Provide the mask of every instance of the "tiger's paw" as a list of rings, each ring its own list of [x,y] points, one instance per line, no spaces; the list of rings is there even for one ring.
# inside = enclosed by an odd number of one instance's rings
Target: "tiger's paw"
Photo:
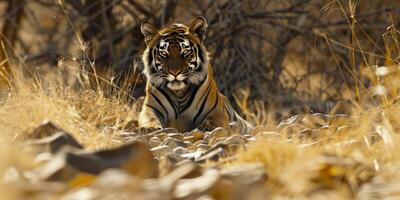
[[[140,134],[148,134],[162,129],[162,127],[154,126],[156,127],[140,127],[135,130],[135,132],[136,132]]]

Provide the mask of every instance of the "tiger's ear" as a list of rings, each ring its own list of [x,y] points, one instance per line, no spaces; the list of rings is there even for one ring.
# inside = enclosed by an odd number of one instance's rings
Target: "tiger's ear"
[[[198,17],[192,21],[189,27],[189,31],[200,39],[201,43],[203,41],[205,37],[205,33],[208,25],[206,19],[204,17],[200,16]]]
[[[155,37],[155,36],[159,34],[158,30],[152,25],[150,23],[146,22],[142,22],[141,27],[141,32],[145,38],[146,45],[147,44]]]

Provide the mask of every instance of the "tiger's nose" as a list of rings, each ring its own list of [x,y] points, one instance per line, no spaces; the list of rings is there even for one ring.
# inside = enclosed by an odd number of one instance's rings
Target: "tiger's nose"
[[[183,71],[180,69],[170,69],[168,70],[169,74],[176,76],[177,76]]]
[[[168,72],[172,75],[179,75],[182,71],[184,66],[184,62],[179,58],[172,57],[168,59],[167,64],[168,68]]]

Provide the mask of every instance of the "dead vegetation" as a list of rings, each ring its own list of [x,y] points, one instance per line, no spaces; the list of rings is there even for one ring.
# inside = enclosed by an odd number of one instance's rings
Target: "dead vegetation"
[[[47,66],[52,69],[60,60],[67,61],[75,60],[84,70],[93,71],[94,66],[98,75],[105,76],[110,69],[115,75],[114,82],[120,86],[129,75],[135,74],[129,81],[137,80],[134,89],[128,88],[134,97],[142,96],[144,80],[136,78],[141,70],[139,57],[144,46],[142,37],[139,29],[141,21],[146,20],[160,27],[176,22],[187,23],[195,16],[202,15],[208,19],[209,25],[205,43],[210,53],[216,76],[220,89],[231,98],[241,90],[251,89],[250,99],[262,102],[267,109],[276,107],[289,108],[295,113],[304,111],[327,112],[335,102],[342,99],[359,98],[352,91],[359,91],[368,82],[361,74],[363,68],[367,68],[371,65],[387,65],[389,61],[395,65],[398,60],[396,46],[397,37],[393,32],[398,25],[399,5],[398,1],[382,1],[363,3],[356,1],[326,1],[312,0],[290,1],[254,1],[242,0],[228,1],[224,0],[212,1],[199,0],[187,1],[174,0],[158,1],[125,0],[83,1],[68,0],[62,1],[44,0],[20,1],[8,1],[2,0],[0,4],[3,11],[2,20],[2,40],[13,63],[24,63],[30,71],[33,66]]]
[[[126,0],[94,1],[0,0],[0,9],[5,11],[0,17],[2,47],[0,53],[2,84],[0,108],[0,178],[0,190],[6,199],[259,199],[397,199],[400,178],[399,133],[400,108],[399,99],[400,84],[399,3],[395,1],[317,1],[312,0],[290,1],[181,1],[177,0],[155,1]],[[188,133],[178,133],[172,129],[145,132],[137,127],[137,118],[143,93],[139,58],[143,45],[139,29],[140,20],[148,20],[159,26],[175,22],[185,22],[197,15],[204,15],[210,23],[206,43],[211,55],[216,77],[223,92],[229,95],[243,114],[256,128],[250,135],[238,135],[234,127],[206,132],[196,130]]]

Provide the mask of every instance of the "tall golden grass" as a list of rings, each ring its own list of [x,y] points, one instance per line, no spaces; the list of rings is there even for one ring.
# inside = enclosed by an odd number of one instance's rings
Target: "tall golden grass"
[[[263,164],[266,172],[269,176],[265,188],[271,192],[272,196],[279,199],[400,199],[399,185],[400,156],[399,151],[400,111],[399,96],[400,92],[399,37],[400,32],[394,24],[388,27],[386,32],[382,34],[385,46],[376,48],[381,49],[382,55],[372,55],[385,59],[384,66],[379,66],[370,62],[370,57],[373,53],[364,51],[359,43],[357,30],[361,30],[361,34],[366,34],[357,24],[355,16],[356,5],[353,1],[349,1],[350,15],[347,17],[352,34],[349,44],[341,44],[349,49],[349,56],[352,61],[356,53],[361,53],[363,57],[363,62],[359,67],[352,62],[353,66],[348,66],[347,70],[352,74],[356,84],[354,88],[348,87],[343,93],[353,94],[347,107],[348,115],[337,114],[339,103],[328,115],[306,114],[298,115],[287,123],[270,122],[268,126],[260,127],[257,134],[257,140],[249,144],[248,148],[239,150],[236,161],[226,163],[230,165],[258,162]],[[249,111],[248,102],[243,101],[238,104],[250,118],[260,119],[260,112],[265,113],[265,111],[256,109],[256,113]],[[339,3],[341,11],[347,13],[345,6]],[[333,38],[326,38],[328,43],[337,43]],[[371,43],[375,43],[376,38],[370,38],[366,35]],[[370,85],[363,84],[363,80],[368,80]],[[355,69],[360,68],[360,73]]]

